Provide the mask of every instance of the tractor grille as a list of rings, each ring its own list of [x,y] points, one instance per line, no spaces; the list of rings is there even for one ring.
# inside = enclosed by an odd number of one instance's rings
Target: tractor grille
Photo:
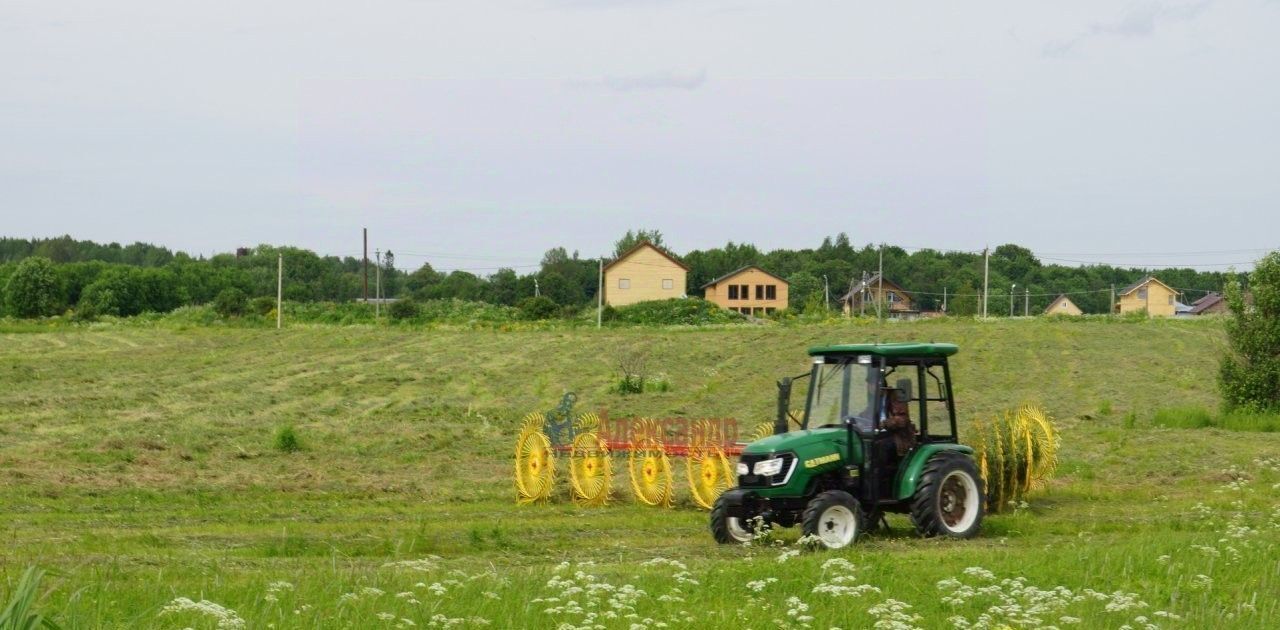
[[[783,453],[779,454],[744,454],[739,458],[740,463],[747,464],[750,470],[754,470],[755,463],[776,457],[780,457],[784,460],[781,470],[777,475],[763,476],[753,474],[739,475],[738,480],[738,486],[742,488],[764,488],[781,485],[787,480],[795,464],[795,455],[791,453]]]

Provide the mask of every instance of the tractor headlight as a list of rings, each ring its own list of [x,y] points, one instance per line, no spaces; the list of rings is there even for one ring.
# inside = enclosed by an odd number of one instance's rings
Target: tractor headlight
[[[771,459],[765,460],[755,463],[753,471],[755,475],[770,477],[778,474],[782,472],[784,463],[784,458],[776,457]]]
[[[745,463],[739,462],[736,466],[736,471],[739,476],[744,476],[750,474],[750,466]]]

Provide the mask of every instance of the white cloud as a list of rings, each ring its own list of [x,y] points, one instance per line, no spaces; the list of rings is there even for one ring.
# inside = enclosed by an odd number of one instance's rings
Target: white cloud
[[[1042,51],[1045,56],[1056,57],[1068,54],[1089,39],[1106,36],[1133,38],[1150,36],[1160,24],[1187,21],[1193,19],[1202,13],[1211,4],[1212,0],[1201,0],[1197,2],[1178,4],[1166,4],[1151,2],[1131,6],[1127,12],[1117,20],[1112,22],[1094,22],[1084,31],[1069,39],[1047,43]]]

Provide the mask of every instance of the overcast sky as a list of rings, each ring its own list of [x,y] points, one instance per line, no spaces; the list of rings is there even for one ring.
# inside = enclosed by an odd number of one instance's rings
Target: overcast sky
[[[261,243],[297,244],[323,253],[359,255],[360,227],[369,227],[371,246],[398,251],[400,267],[474,268],[534,264],[551,245],[600,256],[629,227],[658,227],[676,252],[746,241],[766,249],[816,246],[825,235],[846,231],[852,240],[961,250],[1012,241],[1061,258],[1140,264],[1221,264],[1253,260],[1252,250],[1280,246],[1280,2],[1272,0],[1181,2],[893,2],[720,0],[320,1],[182,2],[0,0],[0,235],[70,235],[102,241],[147,241],[201,254]]]

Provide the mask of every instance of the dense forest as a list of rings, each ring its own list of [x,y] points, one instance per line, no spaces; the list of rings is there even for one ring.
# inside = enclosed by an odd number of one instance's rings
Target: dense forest
[[[102,244],[65,237],[46,239],[0,238],[0,308],[10,316],[41,316],[88,308],[95,313],[125,316],[148,311],[163,312],[183,305],[208,303],[230,288],[252,297],[275,296],[277,255],[283,255],[285,271],[284,298],[295,302],[352,301],[364,295],[364,270],[359,258],[322,256],[305,249],[264,245],[209,257],[194,257],[151,244]],[[837,299],[866,273],[875,273],[882,254],[885,276],[913,293],[921,310],[939,310],[946,292],[948,313],[968,316],[979,311],[984,266],[981,252],[946,252],[929,249],[911,251],[895,246],[853,246],[844,233],[826,239],[815,249],[762,251],[748,243],[675,254],[689,266],[689,295],[699,296],[704,283],[747,264],[755,264],[791,282],[791,309],[797,311],[821,309],[828,289],[833,309]],[[384,296],[421,299],[457,299],[513,306],[537,293],[554,303],[565,316],[594,303],[597,287],[598,260],[582,258],[561,246],[547,250],[536,272],[521,274],[508,268],[483,276],[464,271],[438,272],[429,263],[409,272],[397,268],[393,251],[384,254],[378,270],[370,262],[369,291],[372,296],[375,275],[380,275]],[[990,251],[990,314],[1007,314],[1013,284],[1015,312],[1022,314],[1028,291],[1031,313],[1039,312],[1059,293],[1067,293],[1085,312],[1106,313],[1112,286],[1121,287],[1151,273],[1184,293],[1187,302],[1223,286],[1230,274],[1185,268],[1149,270],[1098,265],[1075,267],[1044,263],[1025,247],[1007,243]],[[645,239],[665,249],[661,233],[655,230],[629,231],[615,243],[615,254]]]

